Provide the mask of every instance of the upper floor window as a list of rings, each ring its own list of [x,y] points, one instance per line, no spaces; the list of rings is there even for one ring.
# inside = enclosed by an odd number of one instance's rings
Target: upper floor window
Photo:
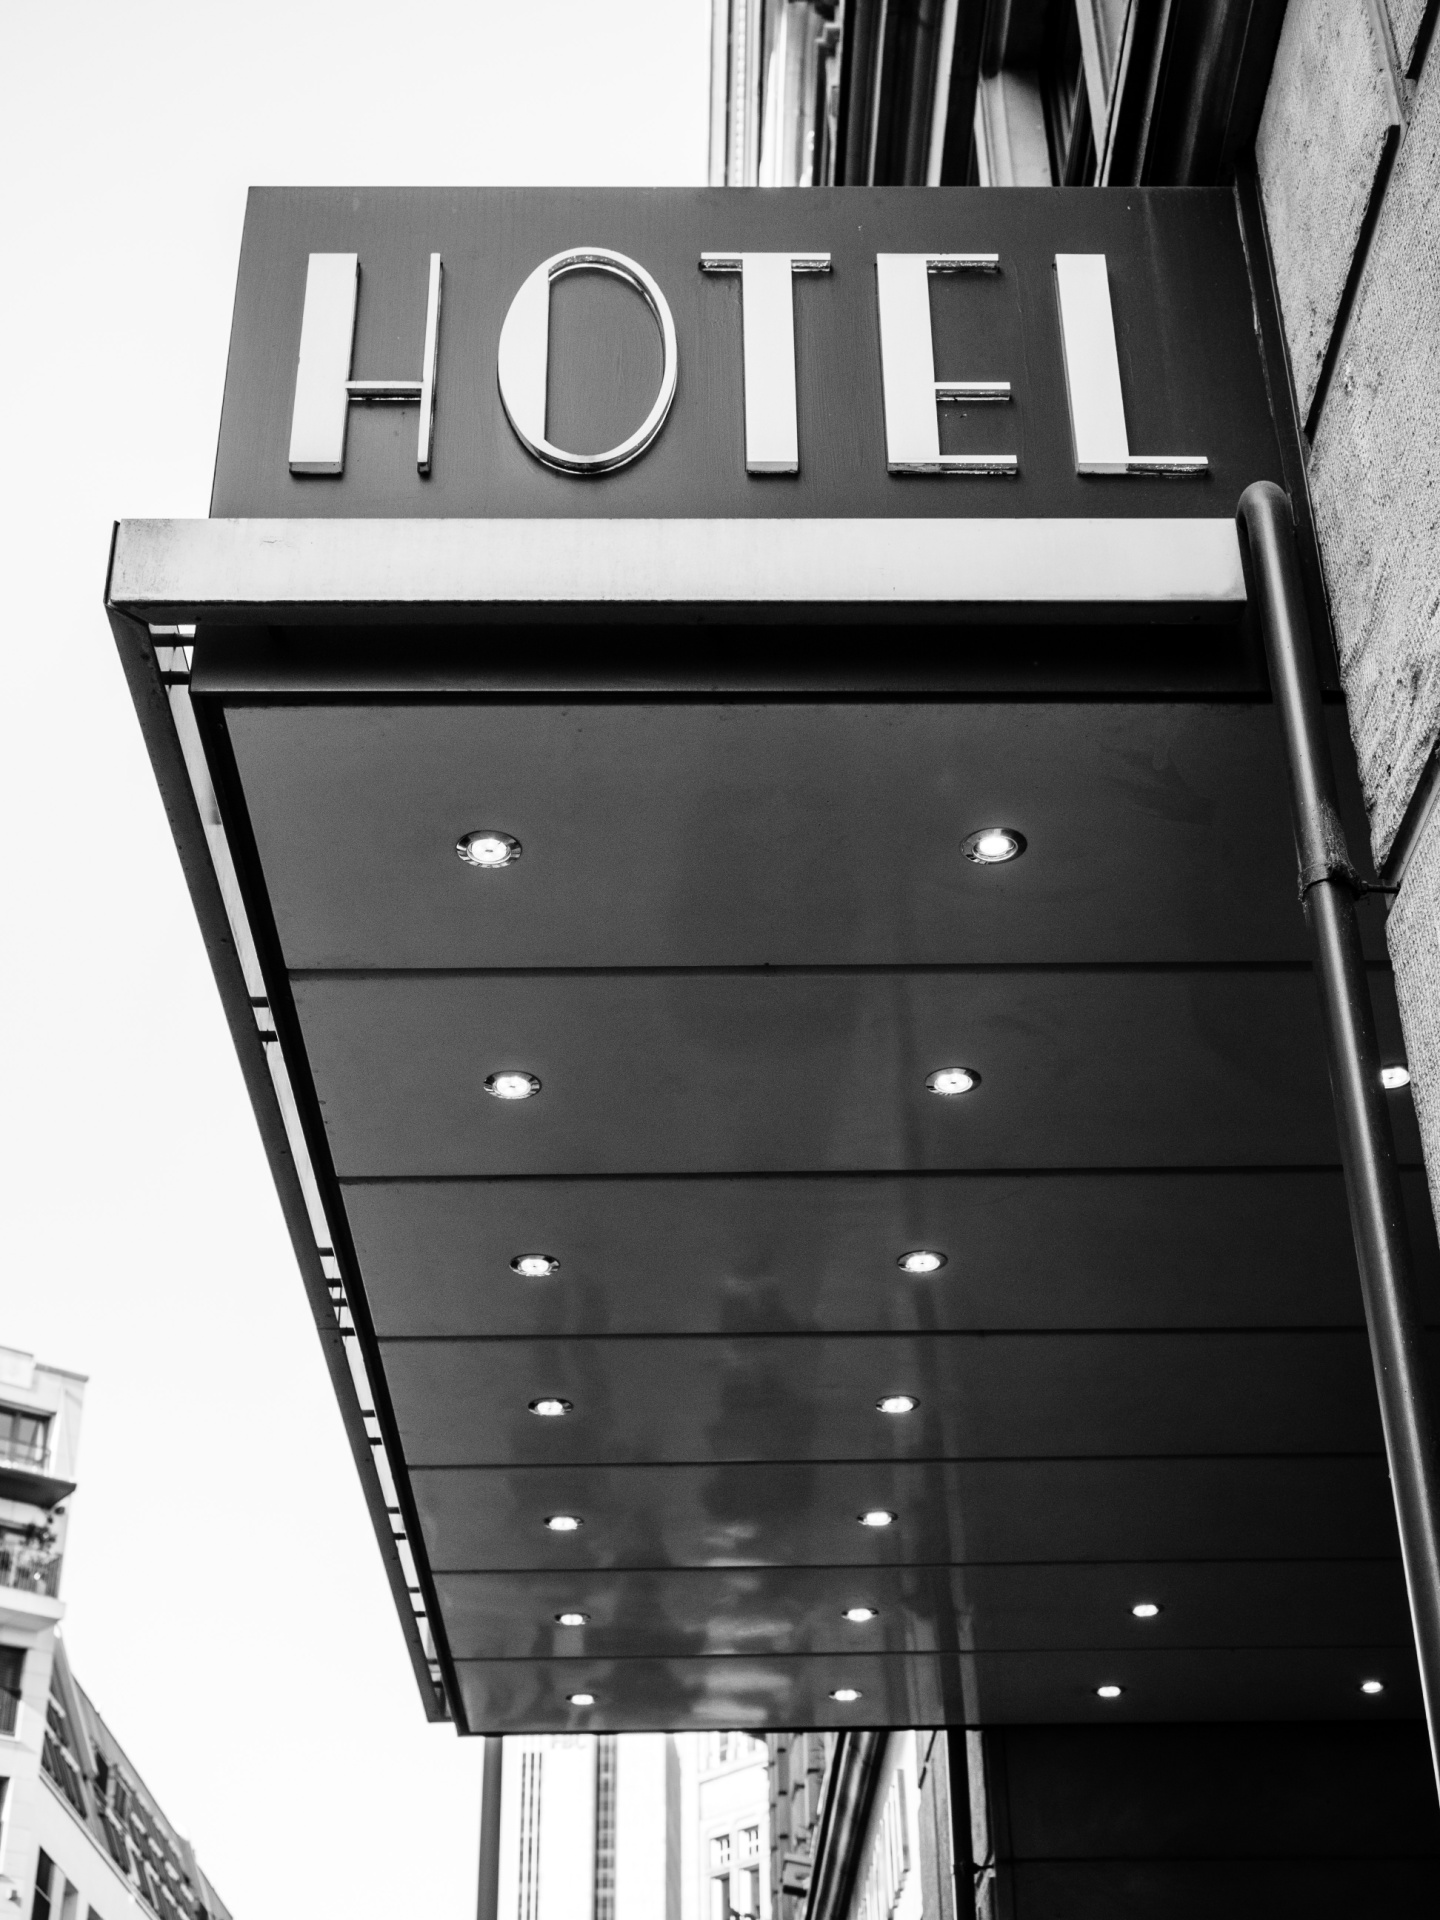
[[[48,1454],[49,1416],[0,1406],[0,1460],[35,1468],[44,1468]]]
[[[21,1648],[10,1646],[0,1646],[0,1734],[14,1734],[17,1728],[23,1675],[24,1653]]]

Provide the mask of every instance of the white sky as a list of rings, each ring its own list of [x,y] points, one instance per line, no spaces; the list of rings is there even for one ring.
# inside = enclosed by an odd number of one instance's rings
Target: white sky
[[[411,0],[404,7],[283,0],[6,7],[0,27],[0,204],[6,268],[0,334],[5,389],[0,568],[7,616],[0,716],[5,902],[0,1341],[91,1375],[64,1587],[67,1640],[79,1677],[240,1920],[460,1920],[474,1913],[480,1750],[423,1715],[233,1053],[101,605],[110,524],[115,517],[206,513],[245,192],[253,184],[690,184],[705,178],[709,0]]]

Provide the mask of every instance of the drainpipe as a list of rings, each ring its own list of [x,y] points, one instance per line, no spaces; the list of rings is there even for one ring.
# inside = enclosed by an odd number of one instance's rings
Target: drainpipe
[[[851,1910],[869,1818],[889,1735],[878,1731],[846,1731],[839,1734],[826,1779],[824,1802],[813,1857],[812,1876],[803,1920],[846,1920]]]
[[[1322,718],[1314,655],[1301,587],[1290,501],[1278,485],[1260,481],[1242,495],[1237,517],[1247,540],[1272,690],[1285,743],[1302,902],[1314,952],[1331,1086],[1434,1765],[1440,1785],[1440,1539],[1435,1432],[1423,1362],[1422,1327],[1356,912],[1359,879],[1348,856]]]

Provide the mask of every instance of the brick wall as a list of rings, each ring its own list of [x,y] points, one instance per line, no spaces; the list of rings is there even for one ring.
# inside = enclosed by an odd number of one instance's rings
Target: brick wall
[[[1309,447],[1309,482],[1348,707],[1378,864],[1385,862],[1440,741],[1440,55],[1433,17],[1437,0],[1290,0],[1257,141],[1257,160],[1298,404]],[[1440,809],[1437,805],[1407,866],[1387,928],[1433,1194],[1440,1211]]]

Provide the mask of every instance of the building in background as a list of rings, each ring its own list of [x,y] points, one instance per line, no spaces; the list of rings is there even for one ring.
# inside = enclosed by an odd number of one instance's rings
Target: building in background
[[[648,1920],[682,1920],[681,1762],[673,1736],[557,1734],[515,1737],[506,1742],[500,1830],[499,1920]]]
[[[228,1912],[199,1867],[189,1843],[174,1829],[71,1672],[58,1629],[65,1609],[59,1597],[69,1496],[73,1495],[85,1381],[82,1376],[38,1363],[27,1353],[0,1347],[0,1920],[121,1920],[122,1916],[152,1916],[154,1920],[228,1920]]]
[[[693,1779],[694,1901],[684,1920],[771,1920],[769,1782],[766,1743],[743,1731],[685,1735],[680,1747],[686,1777]]]
[[[710,177],[713,185],[1025,185],[1211,184],[1230,168],[1252,140],[1285,10],[1284,0],[1192,0],[1182,7],[1145,0],[713,0]],[[1368,30],[1366,0],[1297,10],[1355,19],[1350,31],[1359,59]]]

